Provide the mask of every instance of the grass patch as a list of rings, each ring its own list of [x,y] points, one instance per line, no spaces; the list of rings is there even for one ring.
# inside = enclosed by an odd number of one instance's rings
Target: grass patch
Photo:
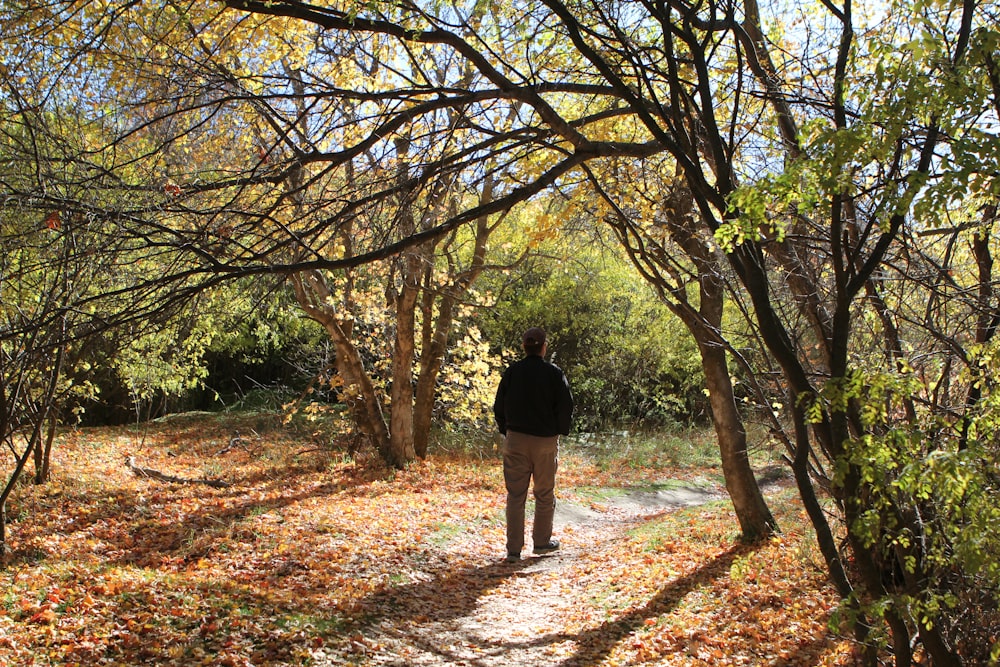
[[[644,468],[659,469],[682,467],[697,468],[712,468],[720,465],[719,453],[713,430],[701,428],[679,428],[674,430],[649,432],[624,430],[601,433],[583,433],[564,438],[562,442],[565,452],[579,455],[593,461],[601,470],[624,466],[636,469]]]
[[[660,492],[681,491],[690,489],[705,490],[715,490],[720,487],[704,476],[694,479],[670,479],[624,486],[576,486],[568,491],[584,501],[599,502],[613,501],[637,494],[655,494]]]
[[[460,428],[447,428],[435,425],[432,429],[429,439],[429,449],[432,454],[452,456],[457,455],[468,456],[482,460],[499,460],[502,456],[502,436],[489,428],[476,429]]]
[[[678,509],[658,519],[644,523],[630,531],[630,536],[643,545],[643,550],[655,552],[676,547],[679,539],[689,546],[716,546],[721,543],[731,542],[736,536],[735,526],[731,521],[731,504],[727,500],[707,503],[696,507]]]
[[[445,522],[443,521],[432,524],[430,533],[427,540],[430,545],[437,546],[443,546],[449,544],[459,537],[469,532],[470,526],[452,522]]]

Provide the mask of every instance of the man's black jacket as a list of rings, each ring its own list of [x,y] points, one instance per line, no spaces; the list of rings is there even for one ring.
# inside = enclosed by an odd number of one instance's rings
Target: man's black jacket
[[[561,434],[566,435],[570,432],[573,406],[573,401],[567,378],[561,369],[536,355],[529,355],[507,368],[499,384],[494,404],[494,416],[500,432],[506,434],[508,429],[518,432],[543,437],[551,437]]]

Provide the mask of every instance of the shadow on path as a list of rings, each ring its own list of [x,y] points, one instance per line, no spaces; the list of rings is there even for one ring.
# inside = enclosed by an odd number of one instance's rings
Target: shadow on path
[[[661,616],[674,610],[688,593],[728,576],[734,562],[754,550],[754,546],[738,545],[721,554],[689,574],[673,579],[642,607],[581,633],[552,632],[516,641],[475,619],[479,599],[512,579],[542,575],[544,571],[531,567],[532,560],[510,565],[503,562],[453,571],[428,580],[385,591],[369,599],[374,616],[368,628],[383,645],[376,649],[379,654],[372,664],[396,667],[423,665],[462,665],[470,667],[529,664],[523,659],[540,660],[563,667],[586,667],[599,663],[612,653],[614,648],[644,626],[646,619]],[[574,653],[561,661],[545,652],[545,648],[569,642],[576,646]],[[526,598],[525,604],[538,604]]]
[[[720,578],[728,576],[734,561],[756,549],[751,545],[737,545],[690,573],[673,580],[662,589],[644,606],[574,637],[566,637],[577,641],[577,652],[560,664],[564,667],[584,667],[599,663],[621,642],[643,626],[646,619],[663,615],[674,610],[687,594]]]
[[[378,636],[379,642],[399,642],[396,646],[387,646],[396,656],[381,655],[379,665],[454,664],[481,666],[492,664],[489,660],[480,661],[467,655],[470,645],[485,657],[503,651],[506,646],[483,639],[476,631],[475,614],[480,598],[514,578],[532,576],[529,559],[511,564],[499,560],[485,565],[440,572],[427,580],[385,590],[367,599],[364,606],[373,616],[362,632],[367,635],[369,630]],[[433,664],[426,660],[433,655]]]
[[[364,663],[385,666],[461,665],[471,667],[493,667],[500,665],[551,664],[566,667],[584,667],[600,663],[621,643],[645,626],[646,619],[668,614],[676,608],[687,594],[728,576],[735,561],[756,550],[753,545],[736,545],[705,563],[688,574],[672,579],[645,605],[591,629],[576,633],[553,631],[530,634],[532,621],[547,617],[544,600],[530,594],[524,597],[515,581],[547,576],[562,568],[569,553],[555,558],[527,559],[513,565],[498,561],[489,564],[452,570],[440,569],[428,574],[426,580],[384,590],[370,597],[365,604],[370,620],[360,631],[378,644],[368,656],[373,661]],[[476,611],[493,594],[518,600],[502,627]],[[558,628],[560,621],[554,617],[548,628]],[[573,652],[560,661],[559,655],[566,656],[565,648]]]

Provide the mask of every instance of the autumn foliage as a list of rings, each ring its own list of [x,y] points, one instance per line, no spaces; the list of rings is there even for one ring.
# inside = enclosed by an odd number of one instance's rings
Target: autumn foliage
[[[62,434],[54,453],[52,484],[20,487],[11,504],[12,557],[0,575],[0,665],[340,665],[344,664],[483,665],[853,665],[849,643],[832,634],[828,625],[837,603],[790,489],[769,486],[769,497],[787,531],[757,547],[739,544],[729,504],[720,500],[685,508],[624,502],[635,489],[661,489],[678,482],[723,498],[717,470],[600,467],[569,451],[561,458],[559,535],[565,547],[555,556],[502,563],[503,501],[499,464],[492,458],[436,457],[393,473],[318,448],[264,420],[199,417],[119,429],[78,430]],[[223,480],[229,485],[172,484],[137,475],[124,464],[127,456],[140,465],[181,478]]]

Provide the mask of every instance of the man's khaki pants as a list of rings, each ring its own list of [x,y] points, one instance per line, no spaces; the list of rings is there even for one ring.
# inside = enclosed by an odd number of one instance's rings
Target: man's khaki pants
[[[558,436],[540,437],[508,430],[505,440],[503,454],[504,477],[507,493],[506,515],[507,527],[507,554],[520,554],[524,544],[525,522],[525,507],[529,485],[533,481],[532,491],[536,502],[532,532],[533,544],[539,546],[547,544],[551,540],[555,505],[555,478],[557,467]]]

